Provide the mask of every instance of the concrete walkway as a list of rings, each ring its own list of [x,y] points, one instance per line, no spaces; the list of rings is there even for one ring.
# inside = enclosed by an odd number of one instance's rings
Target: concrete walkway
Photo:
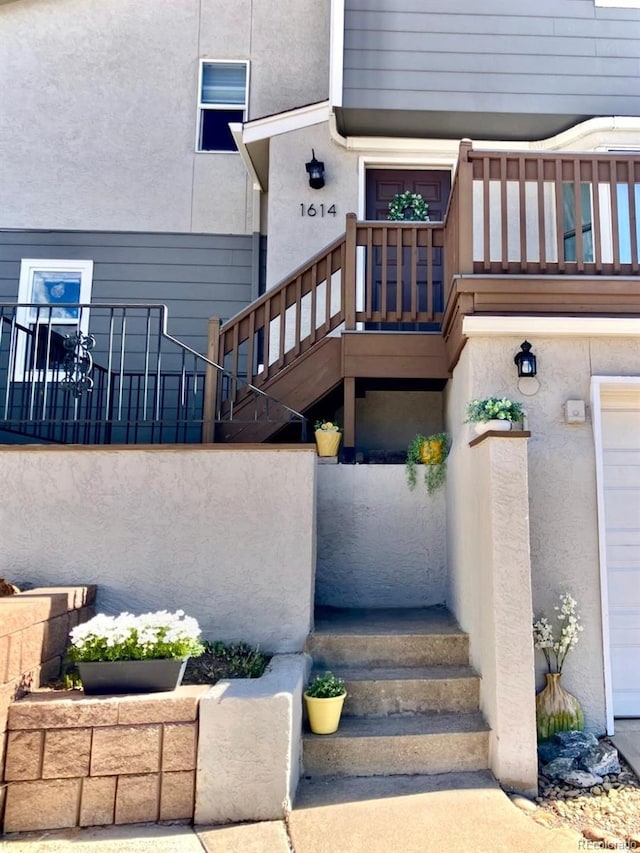
[[[289,831],[294,853],[430,853],[434,851],[486,853],[576,853],[579,836],[567,830],[551,830],[539,825],[513,805],[489,773],[484,772],[418,776],[302,781],[289,823]],[[182,853],[291,853],[284,821],[211,828],[165,825],[138,825],[32,833],[6,837],[0,844],[2,853]]]
[[[615,719],[614,724],[615,735],[610,738],[612,743],[627,762],[637,777],[640,778],[640,718],[633,719]]]

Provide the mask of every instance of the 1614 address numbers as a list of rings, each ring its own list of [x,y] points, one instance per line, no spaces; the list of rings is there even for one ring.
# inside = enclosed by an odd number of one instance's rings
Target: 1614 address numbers
[[[301,212],[301,216],[314,217],[319,216],[323,218],[327,216],[331,216],[335,217],[337,214],[336,205],[332,203],[329,207],[322,203],[318,205],[301,203],[300,206]]]

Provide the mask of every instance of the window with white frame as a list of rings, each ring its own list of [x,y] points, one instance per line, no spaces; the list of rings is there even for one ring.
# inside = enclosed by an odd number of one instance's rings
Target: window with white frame
[[[93,271],[93,260],[22,259],[21,264],[15,334],[15,358],[12,373],[14,379],[20,380],[33,371],[50,371],[59,365],[63,355],[63,335],[76,331],[88,335],[89,317]]]
[[[243,122],[246,116],[248,95],[248,61],[215,61],[203,60],[200,65],[199,88],[197,150],[202,151],[232,152],[237,150],[233,137],[229,129],[229,123]]]

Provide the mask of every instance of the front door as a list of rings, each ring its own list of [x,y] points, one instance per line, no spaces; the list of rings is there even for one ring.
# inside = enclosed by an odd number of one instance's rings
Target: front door
[[[607,571],[609,632],[613,709],[613,717],[640,717],[640,387],[615,390],[601,390],[601,407],[606,567]]]
[[[365,215],[367,220],[388,220],[389,204],[397,194],[408,191],[421,194],[429,207],[429,221],[438,222],[444,219],[451,188],[451,172],[446,170],[376,169],[369,169],[366,174],[366,208]],[[433,255],[434,311],[443,311],[443,253],[441,248],[434,248]],[[379,310],[381,279],[381,250],[374,247],[373,298],[373,310]],[[432,327],[428,324],[403,323],[399,324],[367,324],[367,328],[389,330],[418,331],[429,331]],[[410,309],[409,248],[404,248],[407,255],[403,260],[403,268],[407,274],[403,286],[403,309]],[[418,280],[426,283],[427,271],[426,249],[420,248],[418,252]],[[389,247],[388,274],[392,275],[395,267],[395,247]],[[426,310],[426,285],[418,294],[419,310]],[[390,280],[391,292],[395,292],[394,282]]]

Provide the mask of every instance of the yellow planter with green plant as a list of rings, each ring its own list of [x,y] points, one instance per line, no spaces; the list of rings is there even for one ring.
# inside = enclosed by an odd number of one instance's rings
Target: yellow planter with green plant
[[[317,675],[304,693],[304,697],[309,723],[312,733],[322,735],[331,734],[337,731],[346,695],[346,688],[343,680],[337,677],[327,670],[324,674]]]

